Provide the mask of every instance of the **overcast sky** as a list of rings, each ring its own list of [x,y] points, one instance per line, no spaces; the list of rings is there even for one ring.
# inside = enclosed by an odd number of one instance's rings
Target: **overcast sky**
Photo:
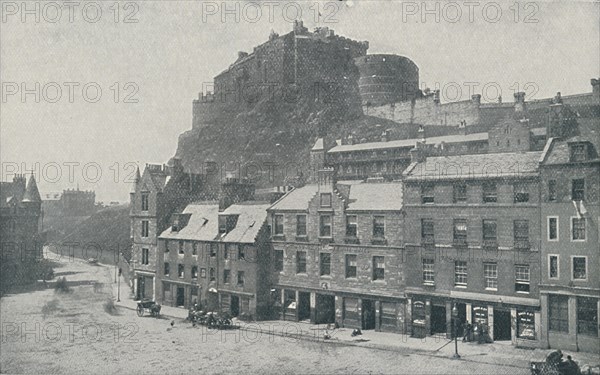
[[[409,57],[419,66],[421,83],[433,88],[446,88],[444,102],[456,96],[455,87],[460,86],[463,99],[470,95],[469,86],[478,83],[475,92],[480,93],[487,83],[487,97],[495,99],[494,86],[501,88],[504,101],[512,101],[515,83],[533,99],[553,96],[559,90],[564,95],[591,91],[590,78],[600,76],[599,4],[572,1],[552,2],[428,2],[425,10],[422,2],[378,1],[355,0],[342,2],[301,1],[297,3],[283,2],[237,3],[239,19],[233,14],[222,16],[222,2],[179,1],[121,2],[117,13],[113,1],[93,3],[84,9],[83,2],[71,11],[62,3],[28,2],[30,14],[23,12],[22,2],[3,2],[0,38],[2,92],[0,142],[3,181],[14,168],[43,171],[39,183],[41,192],[52,192],[79,185],[83,189],[95,189],[99,201],[128,200],[129,185],[124,179],[133,171],[133,163],[166,162],[175,152],[179,133],[191,128],[192,101],[206,83],[235,60],[238,51],[248,51],[267,40],[270,30],[283,34],[291,30],[291,21],[301,8],[305,27],[328,26],[338,34],[357,40],[369,40],[369,53],[394,53]],[[39,84],[39,103],[34,94],[21,95],[23,87],[35,92],[35,83]],[[227,8],[236,12],[236,2],[228,1]],[[60,15],[54,3],[63,6]],[[69,96],[70,86],[73,93],[72,104]],[[98,165],[103,175],[96,175]],[[62,91],[58,98],[57,87]]]

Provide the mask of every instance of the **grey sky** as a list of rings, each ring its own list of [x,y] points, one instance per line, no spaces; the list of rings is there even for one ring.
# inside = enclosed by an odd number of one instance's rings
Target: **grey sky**
[[[0,42],[3,90],[0,137],[3,181],[14,162],[31,170],[36,162],[49,176],[38,181],[42,193],[79,185],[83,189],[96,189],[98,201],[127,200],[129,187],[123,180],[132,169],[130,163],[165,162],[175,153],[178,135],[191,127],[191,104],[204,85],[236,59],[237,51],[251,51],[253,46],[265,42],[272,28],[281,35],[291,30],[290,20],[295,16],[296,5],[287,5],[287,20],[282,15],[285,2],[275,5],[264,1],[260,6],[262,13],[255,23],[256,7],[239,3],[240,19],[238,23],[230,13],[222,23],[222,2],[178,1],[147,1],[119,3],[119,23],[115,22],[114,2],[96,2],[103,13],[98,22],[92,22],[97,7],[86,8],[88,20],[82,15],[84,3],[74,9],[73,22],[69,21],[68,8],[63,8],[60,21],[51,23],[57,16],[54,9],[41,1],[38,24],[34,14],[27,14],[23,23],[20,0],[16,9],[3,2]],[[481,93],[483,84],[498,83],[505,101],[511,101],[516,82],[522,91],[525,84],[532,81],[528,93],[538,90],[532,98],[550,97],[560,90],[564,95],[591,91],[590,78],[600,76],[599,3],[571,2],[457,2],[450,6],[443,2],[427,2],[429,14],[424,13],[423,2],[375,1],[355,0],[351,3],[305,1],[299,2],[305,27],[326,26],[347,37],[370,42],[369,53],[397,53],[412,58],[420,68],[420,81],[430,87],[451,87],[453,82],[462,88],[462,98],[468,97],[470,82],[479,83],[474,92]],[[24,81],[31,90],[38,81],[42,95],[38,104],[33,93],[21,101],[21,85]],[[82,175],[83,165],[94,162],[100,166],[102,174],[97,183],[91,183],[96,173],[92,165],[86,179]],[[89,82],[88,99],[94,99],[96,86],[103,90],[97,103],[88,103],[80,91]],[[73,183],[68,180],[68,162],[76,162]],[[136,103],[124,103],[125,96],[137,88]],[[69,89],[65,82],[75,82],[73,103],[69,103]],[[62,87],[62,97],[55,103],[49,103],[56,96],[55,85]],[[55,168],[48,163],[61,166],[61,176],[55,183]],[[122,18],[132,13],[137,23],[124,23]],[[15,85],[20,89],[15,95],[6,95]],[[115,103],[116,81],[119,88],[119,103]],[[493,22],[498,8],[502,11],[498,22]],[[269,5],[273,11],[273,23],[268,16]],[[229,9],[235,9],[235,2],[227,1]],[[456,93],[449,88],[447,97]],[[34,11],[35,2],[27,2]],[[468,7],[473,10],[471,23]],[[515,7],[520,9],[516,20]]]

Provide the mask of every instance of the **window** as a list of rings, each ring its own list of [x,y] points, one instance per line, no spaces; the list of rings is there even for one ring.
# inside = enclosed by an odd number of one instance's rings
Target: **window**
[[[275,230],[274,235],[278,236],[279,235],[280,236],[284,234],[284,215],[279,214],[274,216],[274,228]]]
[[[529,202],[529,194],[527,186],[523,184],[517,184],[513,186],[514,199],[514,203],[522,203]]]
[[[357,276],[357,255],[353,254],[347,254],[345,258],[346,262],[345,263],[345,277],[348,278],[356,278]]]
[[[212,257],[216,257],[218,249],[218,244],[214,243],[210,243],[210,256]]]
[[[515,265],[515,292],[529,293],[530,289],[530,270],[529,265]]]
[[[307,234],[307,216],[305,215],[297,215],[296,218],[296,235],[299,236],[306,236]]]
[[[587,278],[587,257],[580,257],[574,256],[576,257],[572,257],[572,279],[575,280],[586,280]]]
[[[373,280],[384,280],[385,275],[385,266],[384,257],[382,256],[374,256],[373,259]]]
[[[455,261],[455,286],[466,286],[467,284],[467,262],[465,261]]]
[[[453,201],[454,203],[465,202],[467,201],[467,187],[466,183],[462,182],[458,182],[453,185]]]
[[[274,250],[275,261],[274,259],[274,261],[275,271],[280,272],[282,272],[284,267],[284,254],[283,250]]]
[[[242,244],[238,245],[237,246],[237,250],[238,260],[244,260],[245,258],[245,246]]]
[[[357,235],[357,216],[355,215],[347,215],[346,220],[346,236],[349,237],[356,237]]]
[[[577,297],[577,332],[581,334],[597,337],[598,335],[598,323],[597,319],[598,315],[598,306],[597,299],[591,298],[581,297]]]
[[[516,312],[517,316],[517,337],[523,339],[536,340],[535,325],[535,315],[533,311],[523,310],[518,310],[518,308]]]
[[[170,264],[166,262],[164,264],[164,274],[165,276],[169,276],[170,272]]]
[[[373,236],[377,238],[381,238],[385,237],[385,217],[383,216],[374,216],[373,221]]]
[[[570,146],[570,161],[572,162],[576,162],[585,161],[587,158],[587,149],[585,144],[573,144],[571,145]]]
[[[320,196],[320,206],[323,207],[331,207],[332,199],[332,194],[330,193],[321,193]]]
[[[184,278],[184,265],[182,264],[178,264],[178,277],[180,278]]]
[[[568,297],[564,296],[550,294],[548,299],[549,319],[549,330],[568,333],[569,332],[568,327]]]
[[[296,273],[305,273],[307,272],[306,263],[306,252],[304,251],[297,251],[296,258]]]
[[[164,240],[165,246],[164,251],[165,253],[169,253],[170,249],[169,251],[169,242],[168,240]]]
[[[467,220],[465,219],[454,219],[454,226],[453,237],[455,244],[466,244],[467,238]]]
[[[225,244],[225,246],[223,248],[224,252],[223,253],[223,258],[228,260],[230,252],[235,245],[229,244]]]
[[[530,245],[529,244],[529,220],[515,220],[513,224],[514,243],[514,247],[518,249],[529,249]]]
[[[326,275],[330,275],[331,271],[331,254],[329,253],[320,253],[320,264],[319,262],[320,268],[320,274],[321,276]]]
[[[491,290],[497,290],[498,284],[498,279],[497,264],[495,263],[484,263],[484,272],[485,288]]]
[[[572,222],[571,228],[572,236],[572,240],[575,241],[582,241],[586,240],[586,219],[584,218],[571,218]]]
[[[558,224],[558,217],[548,217],[547,220],[547,240],[550,241],[558,241],[559,239]]]
[[[149,237],[149,221],[145,220],[142,221],[142,225],[141,236],[144,237]]]
[[[209,273],[210,281],[215,281],[216,279],[215,273],[215,269],[214,268],[210,268]]]
[[[142,257],[141,261],[142,265],[148,265],[149,263],[149,249],[147,248],[143,248],[142,251]]]
[[[183,241],[179,241],[178,244],[178,253],[180,254],[184,254],[184,243]]]
[[[556,180],[548,180],[548,201],[556,201],[557,199],[557,187]]]
[[[486,203],[492,203],[497,202],[497,187],[495,182],[487,182],[482,185],[483,192],[483,202]]]
[[[583,201],[585,196],[585,180],[583,179],[573,179],[572,182],[572,200],[579,201]]]
[[[229,284],[230,282],[230,270],[228,269],[224,269],[223,274],[223,281],[225,284]]]
[[[192,255],[196,255],[198,254],[197,249],[197,243],[193,242],[195,243],[192,243]]]
[[[422,261],[423,283],[425,284],[429,284],[431,285],[435,283],[435,274],[434,265],[435,267],[434,259],[427,258],[423,258]]]
[[[421,200],[423,204],[427,204],[434,203],[434,185],[432,184],[425,184],[421,185]]]
[[[497,246],[497,220],[482,220],[483,238],[483,245],[487,247],[492,246]]]
[[[149,209],[149,193],[145,192],[144,191],[141,195],[141,210],[144,211],[148,211]]]
[[[320,218],[320,236],[323,237],[330,237],[332,236],[331,223],[331,215],[321,215]]]
[[[434,234],[434,223],[433,219],[421,219],[421,233],[422,243],[425,244],[433,244],[435,243]]]
[[[239,286],[243,286],[245,281],[245,275],[244,271],[238,271],[237,276],[237,285]]]
[[[559,256],[557,255],[549,255],[548,260],[548,273],[549,271],[548,277],[552,279],[558,279],[559,277]]]
[[[206,278],[206,270],[205,268],[201,268],[200,273],[200,277],[202,278]]]

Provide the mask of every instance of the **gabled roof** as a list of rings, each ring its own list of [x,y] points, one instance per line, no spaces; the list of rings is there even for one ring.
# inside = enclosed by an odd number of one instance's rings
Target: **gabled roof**
[[[465,155],[427,157],[425,161],[421,162],[413,163],[407,168],[403,174],[406,181],[460,179],[483,178],[521,177],[536,176],[539,169],[539,161],[543,151],[535,151],[533,152],[519,152]]]
[[[422,138],[415,138],[413,139],[396,140],[384,142],[372,142],[349,145],[339,145],[334,147],[327,152],[331,153],[361,151],[365,151],[381,149],[410,148],[415,147],[417,143],[422,141]],[[475,133],[463,135],[450,135],[426,138],[425,140],[427,144],[438,144],[442,142],[449,143],[457,143],[483,141],[488,141],[488,132],[484,133]]]
[[[394,182],[390,183],[370,183],[354,184],[350,185],[350,189],[349,196],[347,200],[347,211],[400,211],[403,207],[403,184],[399,182]]]
[[[309,202],[315,195],[318,191],[318,185],[314,184],[306,185],[300,188],[295,189],[285,195],[273,204],[268,210],[294,210],[296,211],[307,210]]]
[[[225,242],[248,243],[254,243],[257,236],[260,230],[263,226],[267,217],[267,209],[269,208],[270,204],[266,202],[243,202],[243,203],[231,205],[219,215],[237,215],[238,217],[235,227],[221,238],[221,241]]]
[[[186,226],[177,232],[172,231],[172,227],[168,227],[158,238],[165,239],[194,240],[201,241],[211,241],[218,235],[218,221],[219,205],[215,202],[190,203],[183,211],[184,214],[192,214]]]

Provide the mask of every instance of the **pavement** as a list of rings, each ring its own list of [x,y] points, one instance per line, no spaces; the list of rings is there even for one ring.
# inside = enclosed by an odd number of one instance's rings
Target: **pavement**
[[[441,336],[431,336],[421,339],[402,334],[385,332],[377,332],[372,330],[362,331],[362,335],[355,337],[351,337],[352,329],[346,328],[329,329],[327,325],[318,325],[303,321],[299,322],[275,320],[273,321],[245,322],[234,319],[234,324],[238,329],[262,335],[262,334],[286,337],[286,339],[319,342],[335,345],[353,346],[370,348],[374,350],[390,351],[405,354],[416,354],[444,358],[452,358],[455,352],[454,341]],[[463,342],[459,340],[458,345],[459,360],[463,361],[510,366],[517,368],[529,368],[531,361],[543,361],[550,350],[544,349],[518,348],[512,345],[510,341],[499,341],[489,344],[479,344],[472,342]],[[137,304],[125,279],[121,277],[120,301],[114,303],[118,306],[135,311]],[[565,357],[570,354],[580,366],[600,367],[600,359],[593,353],[563,351]],[[166,306],[162,306],[161,311],[162,316],[181,321],[186,319],[188,315],[188,309]],[[113,295],[117,296],[117,283],[112,283]],[[325,339],[326,333],[331,338]]]

